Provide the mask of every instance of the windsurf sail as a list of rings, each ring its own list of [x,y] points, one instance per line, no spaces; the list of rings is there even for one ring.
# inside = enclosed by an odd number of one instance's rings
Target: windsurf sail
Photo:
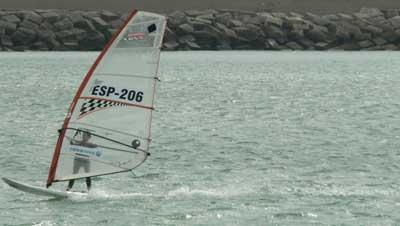
[[[51,186],[53,182],[117,173],[132,170],[144,162],[149,154],[149,147],[151,139],[150,131],[156,87],[160,53],[166,22],[165,17],[157,14],[139,11],[133,11],[124,24],[108,43],[88,72],[80,86],[72,102],[60,132],[53,156],[48,176],[47,187]]]

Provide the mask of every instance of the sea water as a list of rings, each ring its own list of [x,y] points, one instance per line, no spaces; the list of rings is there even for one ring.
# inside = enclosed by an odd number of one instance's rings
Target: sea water
[[[274,52],[232,51],[228,52],[163,52],[161,56],[160,73],[161,82],[158,91],[152,129],[151,157],[133,173],[116,174],[93,179],[93,189],[87,196],[56,200],[24,193],[0,182],[0,225],[33,225],[38,226],[101,225],[400,225],[400,52]],[[99,52],[27,52],[27,53],[0,53],[0,175],[44,187],[56,139],[69,105],[83,77]],[[84,180],[76,182],[76,190],[85,190]],[[66,183],[56,183],[52,188],[65,190]]]

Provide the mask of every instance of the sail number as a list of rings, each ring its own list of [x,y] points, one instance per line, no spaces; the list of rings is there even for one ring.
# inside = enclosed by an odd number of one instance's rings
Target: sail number
[[[125,89],[121,89],[118,93],[116,88],[108,86],[103,86],[97,85],[92,88],[92,90],[91,94],[97,96],[104,96],[108,97],[111,96],[115,96],[120,99],[125,100],[140,102],[144,99],[143,98],[144,93],[140,91],[138,92],[134,90]]]

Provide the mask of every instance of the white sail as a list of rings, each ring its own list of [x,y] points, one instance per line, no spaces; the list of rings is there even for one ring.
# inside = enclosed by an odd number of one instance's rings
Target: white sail
[[[55,149],[47,183],[47,187],[57,181],[116,173],[130,170],[138,166],[145,161],[149,153],[150,137],[150,129],[156,88],[160,49],[162,43],[166,20],[163,16],[152,13],[135,11],[129,17],[126,22],[107,45],[85,77],[70,107],[67,117],[61,130],[59,139]]]

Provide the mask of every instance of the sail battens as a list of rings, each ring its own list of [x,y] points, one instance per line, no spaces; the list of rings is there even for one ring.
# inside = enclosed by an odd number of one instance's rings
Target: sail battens
[[[155,98],[155,91],[158,78],[158,69],[161,45],[166,24],[166,18],[158,14],[134,11],[101,53],[92,66],[83,80],[72,102],[58,139],[48,177],[47,187],[56,181],[62,181],[75,178],[104,175],[122,172],[138,167],[147,159],[151,138],[150,131]]]
[[[129,77],[140,78],[153,80],[151,79],[157,79],[157,77],[153,75],[146,76],[144,75],[127,74],[105,74],[97,73],[97,75],[102,76],[114,76],[125,77]]]

